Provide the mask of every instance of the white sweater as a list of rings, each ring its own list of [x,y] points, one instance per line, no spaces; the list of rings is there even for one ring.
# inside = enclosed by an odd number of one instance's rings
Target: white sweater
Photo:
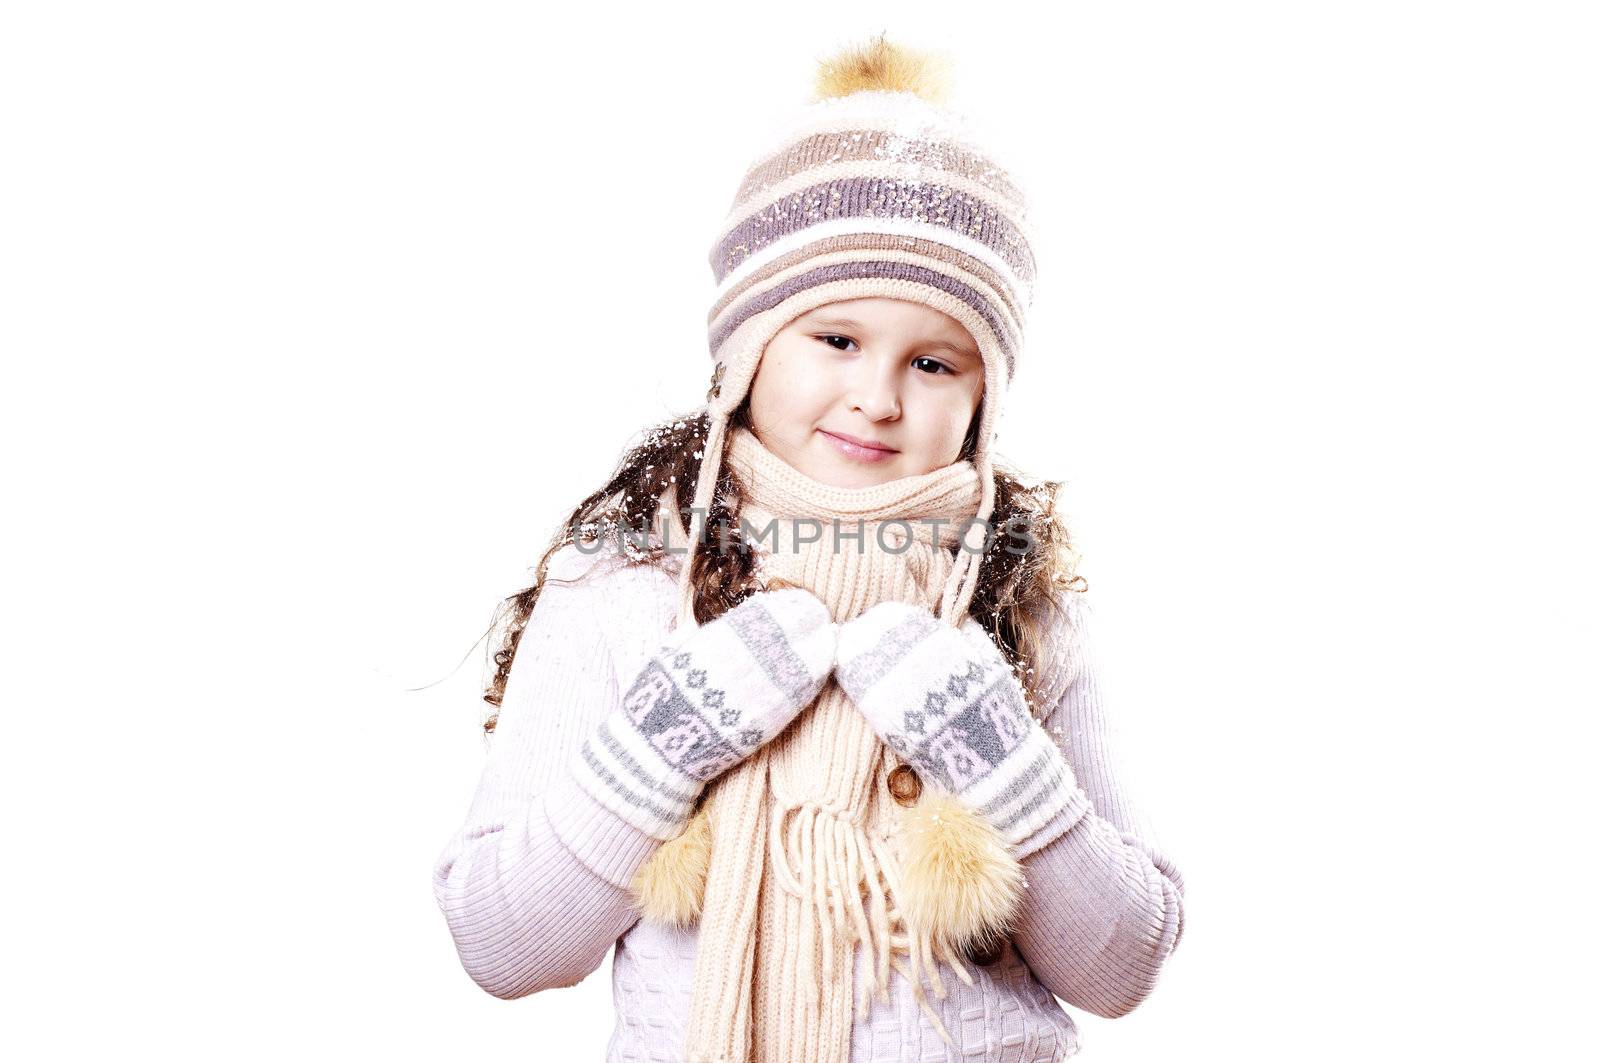
[[[677,598],[673,567],[626,566],[614,547],[589,555],[568,544],[554,555],[513,664],[485,767],[464,824],[437,859],[433,887],[466,971],[482,989],[505,1000],[572,985],[596,970],[614,943],[613,992],[617,1016],[607,1063],[681,1061],[697,933],[641,921],[625,887],[659,843],[611,814],[575,785],[565,768],[589,728],[616,703],[638,670],[675,624]],[[1022,858],[1028,884],[1018,930],[996,962],[970,968],[976,984],[967,987],[947,966],[940,971],[950,995],[941,1001],[927,994],[958,1049],[952,1053],[920,1010],[903,978],[894,978],[891,1004],[878,999],[853,1032],[852,1061],[970,1060],[1045,1063],[1073,1056],[1080,1046],[1075,1024],[1056,999],[1108,1019],[1127,1014],[1148,996],[1183,932],[1183,879],[1119,784],[1092,657],[1091,611],[1077,592],[1061,593],[1067,620],[1051,630],[1040,687],[1046,728],[1059,742],[1091,811]]]

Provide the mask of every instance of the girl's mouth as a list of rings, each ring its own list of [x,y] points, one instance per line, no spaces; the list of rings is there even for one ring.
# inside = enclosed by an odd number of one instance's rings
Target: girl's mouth
[[[841,436],[821,429],[817,429],[841,455],[850,459],[867,463],[878,463],[891,458],[897,451],[877,445],[867,445],[850,437]]]

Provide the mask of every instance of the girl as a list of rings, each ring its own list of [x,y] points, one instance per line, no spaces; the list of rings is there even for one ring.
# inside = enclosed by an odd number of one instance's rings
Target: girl
[[[515,597],[487,701],[496,706],[489,759],[465,824],[437,861],[433,886],[466,970],[483,989],[507,1000],[582,980],[615,943],[612,1060],[853,1061],[946,1058],[1051,1062],[1078,1051],[1076,1026],[1055,998],[1107,1018],[1125,1015],[1149,995],[1183,931],[1182,879],[1122,790],[1109,750],[1073,547],[1054,510],[1056,481],[1031,490],[990,458],[995,426],[1018,359],[1034,269],[1021,193],[979,137],[946,107],[929,58],[878,40],[821,65],[817,97],[749,169],[711,259],[719,288],[709,321],[714,370],[705,410],[657,429],[625,455],[609,482],[577,506],[540,561],[534,585]]]

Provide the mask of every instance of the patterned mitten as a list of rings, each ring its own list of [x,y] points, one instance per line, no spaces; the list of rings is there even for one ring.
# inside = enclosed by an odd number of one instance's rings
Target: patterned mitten
[[[1028,711],[1022,688],[999,648],[973,617],[955,629],[922,607],[893,601],[880,603],[839,627],[837,681],[882,739],[926,779],[989,821],[1008,843],[1017,846],[1070,805],[1078,788],[1070,765],[1044,728]]]
[[[826,605],[808,590],[790,587],[757,593],[710,622],[683,632],[645,663],[615,708],[596,724],[572,765],[577,781],[602,804],[649,835],[666,840],[678,835],[706,783],[741,761],[778,734],[817,697],[833,668],[838,627]]]

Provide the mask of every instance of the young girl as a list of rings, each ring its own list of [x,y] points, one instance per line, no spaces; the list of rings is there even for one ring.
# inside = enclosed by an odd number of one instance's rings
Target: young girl
[[[1147,997],[1183,933],[1183,880],[1121,788],[1108,745],[1082,590],[1050,481],[1031,489],[991,460],[994,431],[1019,355],[1034,269],[1021,192],[973,130],[946,107],[929,59],[879,40],[822,64],[817,97],[751,165],[711,258],[719,289],[709,319],[714,370],[705,410],[656,429],[624,456],[611,480],[577,506],[540,561],[534,585],[514,598],[488,701],[497,707],[488,761],[464,826],[437,861],[433,886],[466,970],[483,989],[507,1000],[581,981],[613,946],[617,1019],[607,1059],[704,1061],[1061,1060],[1078,1051],[1076,1027],[1056,998],[1106,1018],[1125,1015]]]

